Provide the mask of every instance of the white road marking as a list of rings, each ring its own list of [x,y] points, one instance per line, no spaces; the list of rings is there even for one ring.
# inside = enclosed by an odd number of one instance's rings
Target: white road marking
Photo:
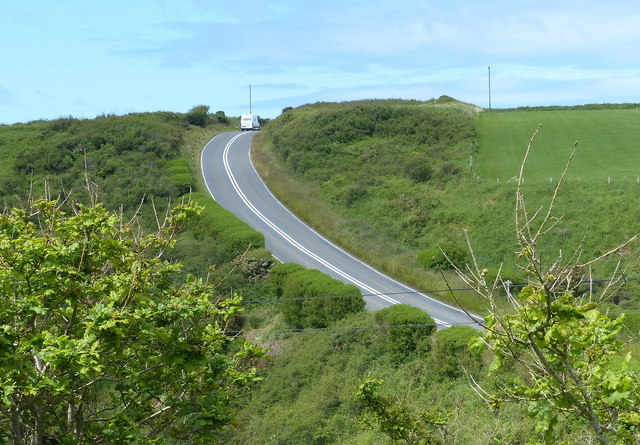
[[[240,187],[229,165],[228,154],[231,146],[236,139],[243,134],[239,134],[230,140],[225,147],[223,154],[223,161],[225,170],[234,188],[247,207],[261,220],[287,241],[294,247],[354,284],[364,289],[368,292],[376,294],[381,298],[392,304],[399,304],[400,302],[374,289],[358,280],[325,260],[300,244],[260,212],[248,199]]]
[[[392,304],[400,304],[400,302],[362,282],[328,262],[319,256],[303,246],[291,237],[259,211],[248,199],[240,187],[229,165],[228,154],[231,147],[236,140],[245,133],[240,133],[232,138],[226,145],[223,152],[223,164],[227,175],[234,189],[243,202],[255,215],[295,248],[311,257],[326,267],[355,285],[360,287],[374,296],[378,296],[382,299]],[[412,289],[381,273],[369,265],[340,248],[335,246],[339,250],[375,272],[416,294],[457,311],[462,312],[459,308],[454,307]],[[450,324],[438,319],[434,318],[436,323],[446,327],[452,326]],[[323,236],[313,229],[309,227],[317,236],[334,246]],[[210,187],[205,178],[205,184],[211,196],[215,199],[213,192]],[[287,208],[283,206],[281,206],[295,218],[302,223],[302,221]],[[201,166],[203,158],[201,153]],[[270,194],[271,192],[265,187]]]

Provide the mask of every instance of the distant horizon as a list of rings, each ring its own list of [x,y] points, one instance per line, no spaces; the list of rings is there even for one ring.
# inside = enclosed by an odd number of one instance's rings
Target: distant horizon
[[[393,101],[391,100],[426,102],[436,100],[441,97],[449,97],[459,102],[474,106],[484,111],[489,111],[493,110],[500,111],[513,110],[531,108],[574,108],[594,106],[603,106],[607,105],[616,106],[635,105],[637,109],[640,105],[640,102],[594,102],[575,104],[565,104],[527,105],[507,107],[483,107],[479,105],[459,100],[455,97],[444,94],[440,96],[424,100],[414,99],[386,98],[363,98],[350,100],[332,101],[321,101],[311,102],[291,107],[291,109],[296,109],[304,106],[325,103],[345,103],[363,101]],[[92,117],[88,116],[61,115],[57,117],[47,118],[37,118],[26,121],[7,123],[0,122],[1,126],[8,126],[22,124],[28,124],[34,122],[44,122],[62,119],[92,120],[103,117],[116,116],[125,116],[131,114],[158,113],[173,113],[186,114],[189,110],[180,111],[165,109],[158,109],[160,110],[132,111],[120,114],[116,113],[103,113]],[[230,114],[223,110],[214,110],[210,106],[209,113],[212,115],[220,111],[224,112],[226,117],[231,118],[239,118],[243,114],[251,114],[247,112],[234,115]],[[264,116],[257,113],[260,118],[272,120],[280,116],[282,112],[274,117]],[[196,104],[199,105],[208,105],[206,104]]]

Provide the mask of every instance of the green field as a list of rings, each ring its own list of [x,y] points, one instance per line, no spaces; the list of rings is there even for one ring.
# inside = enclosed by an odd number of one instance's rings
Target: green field
[[[548,181],[550,177],[558,178],[576,141],[578,141],[578,148],[568,176],[568,180],[595,181],[637,181],[640,176],[640,109],[606,109],[598,110],[570,109],[569,110],[537,111],[484,112],[478,118],[479,142],[473,157],[473,164],[476,174],[488,180],[507,180],[517,175],[528,141],[538,125],[543,124],[535,144],[525,175],[526,179]]]

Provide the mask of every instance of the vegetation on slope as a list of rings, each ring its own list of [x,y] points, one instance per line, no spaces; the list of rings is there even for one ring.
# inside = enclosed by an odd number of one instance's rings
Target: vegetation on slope
[[[243,387],[257,379],[251,361],[265,352],[226,334],[239,308],[239,297],[217,297],[214,283],[191,277],[176,284],[174,277],[179,265],[161,258],[182,223],[199,210],[194,206],[181,204],[174,207],[154,233],[142,234],[135,225],[101,206],[65,205],[56,201],[38,200],[19,209],[6,210],[0,213],[0,367],[0,386],[3,395],[0,399],[0,442],[12,444],[75,443],[190,443],[211,439],[220,427],[229,423],[235,398]]]
[[[520,285],[525,279],[512,255],[517,247],[513,229],[515,183],[477,175],[470,167],[471,158],[477,170],[502,169],[499,178],[511,178],[517,174],[524,150],[537,122],[525,133],[526,124],[541,117],[526,118],[530,113],[477,113],[474,107],[443,98],[427,102],[403,101],[372,101],[308,105],[286,112],[267,126],[254,156],[259,169],[275,192],[291,207],[327,235],[385,271],[422,289],[446,289],[439,270],[423,268],[425,250],[448,246],[453,253],[467,248],[464,232],[468,232],[479,263],[495,274],[502,263],[503,276]],[[569,181],[562,188],[557,204],[564,218],[541,240],[542,250],[571,252],[579,246],[586,258],[595,256],[639,229],[640,209],[633,204],[639,185],[634,182]],[[628,153],[624,134],[636,110],[613,110],[599,111],[570,110],[549,112],[548,122],[559,113],[568,113],[564,120],[570,128],[575,123],[600,129],[599,139],[582,144],[593,145],[611,138],[599,151],[590,150],[584,156],[593,159],[604,151],[622,150]],[[548,161],[547,138],[542,140],[540,154],[536,143],[525,176],[524,190],[533,209],[552,193],[556,184],[547,178],[560,176],[574,143]],[[619,259],[637,259],[637,247],[633,246],[592,271],[594,278],[606,278]],[[629,284],[616,298],[627,309],[635,310],[640,304]],[[484,304],[467,293],[459,293],[457,297],[470,309],[482,312]],[[610,169],[628,169],[629,157],[606,156],[614,165]],[[491,155],[502,132],[509,137],[497,155]],[[586,168],[584,161],[571,168],[570,177],[587,176],[579,169]],[[503,127],[503,119],[519,119],[519,130]],[[563,125],[550,125],[552,136],[559,136]],[[448,281],[456,288],[459,283],[450,275]],[[620,113],[631,113],[624,119],[617,119]],[[435,295],[446,300],[449,292]],[[601,169],[587,162],[591,171]]]
[[[427,406],[449,415],[444,433],[459,443],[527,443],[536,425],[526,417],[526,405],[490,413],[469,387],[466,372],[471,372],[485,388],[500,388],[519,376],[510,362],[501,373],[486,377],[487,360],[465,350],[470,333],[457,326],[429,335],[430,326],[419,339],[381,316],[360,312],[333,323],[321,323],[312,309],[316,306],[331,313],[335,309],[314,304],[290,305],[290,318],[284,322],[283,303],[266,301],[285,294],[284,281],[270,283],[264,279],[273,264],[268,252],[260,247],[244,254],[249,243],[262,247],[260,234],[244,229],[233,230],[236,220],[197,192],[193,200],[206,205],[203,215],[180,234],[172,260],[184,260],[186,272],[201,274],[213,263],[216,267],[209,277],[220,280],[217,289],[221,296],[237,292],[253,301],[230,329],[244,328],[248,336],[272,348],[273,362],[261,371],[264,381],[251,396],[233,401],[240,409],[238,423],[217,439],[230,443],[385,443],[385,436],[369,428],[377,422],[353,393],[366,376],[386,381],[377,393],[402,402],[394,408],[419,411]],[[520,279],[514,264],[508,262],[517,247],[511,225],[514,183],[476,178],[469,168],[470,153],[481,159],[485,145],[476,145],[477,109],[445,97],[430,102],[382,101],[310,105],[286,112],[257,135],[253,153],[264,161],[261,169],[279,194],[298,190],[303,204],[287,203],[319,226],[329,219],[324,231],[375,264],[423,288],[444,287],[438,270],[445,265],[426,250],[440,245],[451,253],[465,247],[463,229],[468,229],[480,261],[490,267],[489,277],[503,261],[514,281]],[[143,223],[153,228],[156,218],[150,200],[161,215],[168,199],[175,201],[190,187],[198,187],[196,152],[211,132],[229,130],[217,112],[218,126],[193,127],[182,114],[152,113],[83,121],[69,118],[0,128],[0,155],[5,173],[0,188],[7,204],[23,200],[28,189],[43,190],[45,177],[49,194],[86,198],[87,176],[115,210],[119,199],[126,202],[123,212],[131,215],[146,196],[140,212]],[[584,245],[586,253],[600,252],[635,226],[638,215],[625,187],[601,189],[601,184],[584,189],[569,183],[558,205],[567,216],[547,237],[549,247]],[[335,286],[306,271],[295,278],[309,285],[288,287],[286,295],[312,296]],[[555,184],[526,182],[527,192],[533,203],[546,199]],[[582,426],[559,420],[559,438],[579,438]],[[618,307],[636,308],[636,293],[628,289],[617,295]],[[600,236],[582,241],[581,234],[589,222]],[[292,335],[288,327],[323,326],[323,331],[311,329]],[[283,275],[295,277],[298,267],[283,264]],[[402,324],[427,324],[422,315],[412,323],[401,314]],[[612,214],[614,219],[603,222],[591,215]],[[199,121],[203,111],[195,106],[192,124]],[[273,143],[276,139],[287,149],[286,156]],[[26,163],[16,155],[27,152]],[[350,293],[336,284],[336,292]],[[353,297],[356,312],[362,305]],[[584,196],[593,200],[585,207]]]
[[[3,213],[5,236],[2,260],[5,280],[1,322],[4,338],[2,342],[3,400],[0,409],[0,438],[11,443],[41,443],[48,438],[70,441],[134,442],[162,433],[161,443],[175,443],[215,435],[215,430],[230,421],[237,391],[230,389],[254,378],[237,365],[242,347],[235,331],[243,320],[235,315],[241,309],[235,291],[263,292],[265,272],[255,277],[256,268],[237,267],[238,258],[250,258],[260,263],[272,261],[261,236],[204,196],[193,196],[193,201],[204,203],[204,213],[192,217],[182,231],[162,226],[165,216],[199,182],[194,177],[193,147],[214,133],[233,129],[221,112],[208,116],[204,126],[189,125],[188,116],[176,113],[150,113],[100,117],[92,120],[66,118],[0,127],[0,156],[3,170],[0,182],[0,196],[7,207],[25,208],[18,224]],[[42,195],[60,215],[54,224],[28,206]],[[168,249],[177,237],[179,248]],[[100,201],[108,210],[92,205]],[[142,234],[159,232],[156,238]]]
[[[216,132],[234,130],[222,112],[207,114],[208,107],[198,106],[186,115],[175,113],[148,113],[123,116],[103,116],[90,121],[70,118],[0,127],[0,155],[4,169],[0,185],[0,194],[7,207],[21,207],[41,195],[60,202],[59,211],[77,212],[77,208],[99,201],[122,218],[122,228],[132,217],[134,237],[155,230],[177,240],[175,248],[163,250],[164,263],[150,258],[172,272],[163,274],[151,291],[143,293],[148,297],[163,286],[174,290],[172,298],[189,300],[189,304],[172,302],[186,318],[200,307],[209,310],[214,306],[194,306],[191,298],[177,291],[186,280],[194,290],[199,282],[189,275],[200,277],[208,283],[198,297],[216,295],[230,298],[237,294],[256,303],[245,305],[244,316],[238,315],[239,299],[224,301],[219,320],[198,315],[188,332],[197,334],[196,326],[211,329],[206,323],[215,321],[217,326],[225,326],[215,346],[206,348],[220,364],[217,370],[224,373],[223,364],[226,354],[233,375],[233,354],[243,347],[235,345],[243,327],[258,328],[285,314],[288,327],[305,324],[325,326],[347,314],[362,310],[364,303],[358,289],[338,282],[318,271],[306,271],[296,265],[297,274],[280,274],[282,288],[278,290],[266,280],[275,261],[264,247],[264,238],[199,191],[201,181],[196,177],[199,148]],[[107,424],[98,421],[89,412],[78,413],[76,425],[87,425],[82,433],[62,419],[57,427],[48,421],[63,405],[52,403],[42,410],[42,416],[32,424],[30,416],[32,405],[23,408],[24,434],[39,443],[40,434],[74,437],[79,440],[87,433],[108,441],[132,441],[155,434],[151,419],[160,421],[158,431],[166,426],[164,443],[173,443],[170,435],[190,440],[204,435],[213,441],[216,428],[230,421],[229,405],[237,405],[241,399],[227,396],[232,392],[219,385],[225,379],[212,377],[203,382],[210,396],[190,399],[188,408],[177,403],[165,409],[155,402],[146,405],[139,397],[136,413],[117,407],[110,409]],[[158,226],[175,203],[186,198],[203,207],[202,213],[193,216],[177,234]],[[323,294],[352,295],[350,299],[336,299],[299,305],[262,302],[278,296],[307,298],[319,293],[321,288]],[[168,373],[171,365],[189,364],[194,374],[175,372],[176,376],[201,375],[189,360],[157,354]],[[254,376],[236,372],[232,386],[252,381]],[[144,360],[134,361],[118,370],[123,375],[144,364]],[[179,322],[153,330],[161,336],[164,328],[177,335]],[[98,294],[95,310],[87,300],[87,311],[100,310],[106,300]],[[57,316],[60,307],[43,302],[45,312]],[[8,321],[13,303],[7,299],[2,320]],[[172,420],[185,413],[192,421],[182,421],[175,429]],[[98,368],[107,369],[103,363],[97,361],[92,375],[99,383]],[[71,370],[70,365],[56,364],[56,369],[64,374]],[[91,342],[75,338],[75,332],[69,338],[95,349]],[[192,359],[199,361],[195,346],[186,342],[184,347],[193,349]],[[57,398],[73,402],[75,388],[70,393]],[[156,385],[169,384],[169,378],[153,378]],[[88,282],[99,285],[101,277],[87,276]],[[17,280],[18,276],[8,269],[6,280]],[[114,353],[102,352],[99,358],[109,360]],[[76,379],[78,384],[90,389],[92,383]],[[117,390],[105,389],[115,401]],[[5,385],[5,395],[17,390]],[[99,399],[105,394],[99,387],[95,393]],[[124,322],[115,322],[115,328],[124,329]],[[0,436],[6,438],[9,433],[1,427]],[[25,371],[34,370],[27,359]],[[6,353],[2,366],[10,366]],[[237,340],[227,342],[227,332]],[[31,298],[32,310],[40,310]],[[153,398],[160,390],[150,388]],[[146,408],[163,409],[156,414]],[[28,253],[23,259],[29,262],[32,255]],[[60,266],[58,276],[67,270]],[[10,402],[5,413],[10,416]],[[37,396],[44,402],[45,394]],[[81,257],[88,259],[80,248]]]

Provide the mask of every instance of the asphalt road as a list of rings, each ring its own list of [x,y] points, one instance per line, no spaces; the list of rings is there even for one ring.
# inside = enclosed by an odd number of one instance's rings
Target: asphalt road
[[[278,201],[267,188],[253,167],[250,158],[251,142],[255,133],[230,132],[218,135],[209,141],[202,151],[201,163],[204,180],[211,195],[218,203],[256,230],[264,234],[266,246],[280,261],[298,263],[305,267],[318,269],[346,283],[353,284],[361,289],[368,307],[373,310],[400,303],[412,305],[428,312],[441,327],[457,324],[474,324],[472,320],[460,309],[441,302],[427,295],[418,292],[377,271],[330,242],[299,219]]]

